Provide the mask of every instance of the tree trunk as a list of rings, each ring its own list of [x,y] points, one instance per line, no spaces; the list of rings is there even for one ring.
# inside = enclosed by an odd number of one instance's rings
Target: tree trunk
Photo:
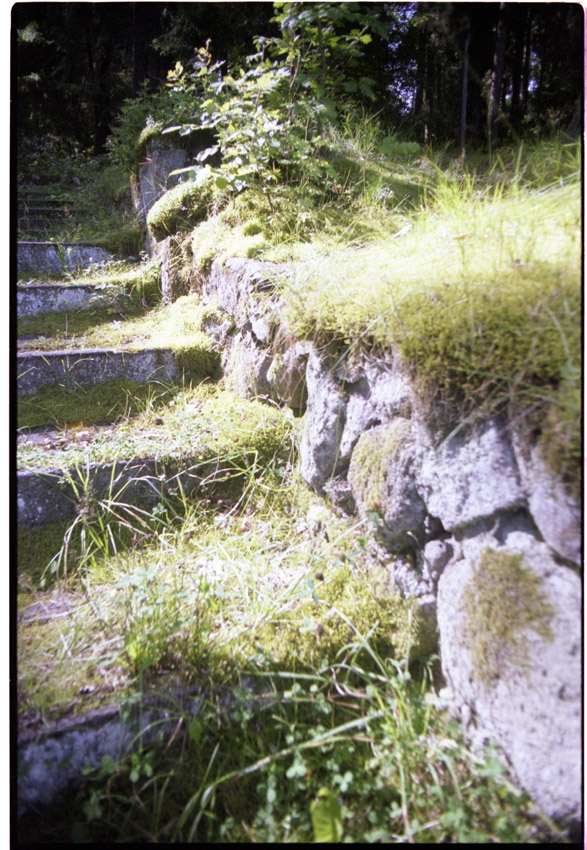
[[[460,128],[460,148],[462,152],[465,148],[466,132],[467,99],[468,93],[468,76],[469,54],[471,29],[470,16],[467,20],[467,25],[464,50],[463,65],[462,88]]]
[[[524,54],[522,74],[522,90],[521,94],[522,106],[522,113],[526,112],[528,107],[528,96],[530,76],[531,35],[531,29],[532,19],[531,10],[528,8],[527,12],[524,42]]]
[[[140,87],[144,80],[146,75],[145,62],[145,38],[143,22],[143,16],[140,10],[137,10],[137,6],[136,2],[132,2],[132,20],[133,72],[132,85],[134,93],[137,94]]]
[[[528,14],[528,10],[525,5],[517,4],[513,9],[515,16],[514,50],[512,64],[512,90],[510,119],[512,124],[515,128],[519,127],[521,116],[521,96],[523,84],[524,51],[525,45],[525,37]]]
[[[505,59],[506,36],[507,24],[506,20],[507,8],[507,4],[503,1],[500,5],[500,13],[497,28],[496,45],[492,69],[489,102],[489,135],[490,145],[494,144],[497,138],[498,120],[501,100]]]

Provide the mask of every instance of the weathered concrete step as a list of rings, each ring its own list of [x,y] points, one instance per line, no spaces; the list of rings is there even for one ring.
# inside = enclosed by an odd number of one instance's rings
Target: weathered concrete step
[[[44,313],[57,312],[87,307],[93,297],[104,292],[104,287],[90,284],[27,284],[17,286],[17,313],[18,317],[36,316]]]
[[[182,376],[172,349],[154,348],[137,351],[128,351],[109,349],[91,349],[64,351],[30,352],[18,352],[17,357],[17,382],[19,395],[26,395],[36,392],[41,386],[54,385],[64,385],[72,388],[76,386],[87,387],[112,379],[124,377],[137,382],[145,382],[154,380],[171,381]]]
[[[49,805],[71,786],[83,778],[86,767],[99,768],[104,757],[110,757],[114,762],[127,759],[136,747],[138,739],[143,748],[154,746],[160,733],[163,739],[171,741],[178,731],[180,717],[184,719],[183,728],[187,728],[191,719],[200,715],[209,698],[209,685],[203,682],[195,684],[186,690],[170,689],[168,684],[163,692],[145,696],[140,704],[121,712],[120,702],[107,705],[72,716],[66,716],[40,729],[19,729],[18,738],[19,769],[17,795],[17,814],[19,818],[43,805]],[[267,692],[262,679],[248,675],[242,677],[237,684],[215,685],[216,698],[221,709],[227,712],[229,719],[234,719],[234,712],[242,706],[242,695],[247,694],[245,708],[259,713],[274,706],[280,697],[272,691]]]
[[[112,259],[112,255],[102,248],[88,243],[21,242],[17,242],[17,273],[31,273],[44,274],[53,273],[60,274],[64,271],[69,271],[87,267],[92,264],[105,263]]]
[[[106,705],[87,713],[64,718],[60,721],[33,733],[19,733],[18,742],[19,771],[17,797],[17,814],[19,818],[42,805],[49,805],[70,785],[81,780],[87,767],[99,768],[103,757],[109,757],[115,762],[129,756],[140,729],[142,746],[153,745],[158,732],[170,737],[177,725],[177,716],[171,714],[169,701],[151,699],[143,705],[140,726],[137,718],[123,719],[119,704]],[[203,704],[203,698],[194,697],[184,709],[186,717],[197,716]]]
[[[187,459],[180,464],[171,460],[164,462],[151,458],[89,464],[82,469],[33,471],[21,470],[17,472],[17,524],[22,527],[32,528],[67,519],[78,511],[85,496],[90,493],[92,498],[99,501],[105,499],[147,508],[153,507],[166,495],[180,484],[187,495],[195,494],[204,479],[211,484],[216,476],[210,462],[206,466],[200,461],[192,463]]]

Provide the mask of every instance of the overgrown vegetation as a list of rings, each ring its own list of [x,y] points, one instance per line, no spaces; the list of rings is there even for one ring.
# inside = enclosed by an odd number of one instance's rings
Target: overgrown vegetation
[[[126,751],[107,757],[56,805],[23,821],[21,837],[49,841],[207,841],[532,842],[562,838],[508,779],[497,752],[470,753],[436,695],[439,677],[434,630],[418,608],[394,595],[367,526],[326,512],[314,522],[316,506],[296,473],[296,420],[274,405],[240,399],[212,380],[193,386],[113,382],[90,390],[59,386],[18,402],[19,427],[54,426],[48,443],[21,441],[18,467],[52,472],[71,486],[73,516],[46,528],[19,530],[18,722],[33,725],[118,699],[123,720],[164,698],[169,716],[158,732],[142,728]],[[205,332],[209,320],[231,332],[231,319],[200,300],[199,287],[213,260],[243,255],[278,262],[289,270],[280,286],[289,332],[352,353],[366,346],[382,355],[399,352],[430,402],[439,401],[452,411],[450,427],[506,411],[539,439],[551,466],[577,488],[580,457],[580,146],[561,140],[483,154],[434,150],[403,139],[364,110],[374,82],[360,73],[361,56],[378,24],[364,4],[281,4],[276,11],[282,36],[257,39],[256,53],[231,69],[213,60],[209,45],[169,73],[167,90],[127,101],[109,141],[109,164],[51,146],[23,161],[19,178],[90,212],[70,230],[67,220],[50,237],[67,241],[82,239],[138,255],[143,237],[131,213],[128,178],[149,140],[173,135],[194,145],[196,163],[150,212],[149,225],[156,238],[172,237],[175,274],[192,293],[161,306],[158,270],[153,264],[93,271],[86,279],[108,288],[89,309],[18,321],[24,349],[173,347],[185,373],[216,367],[220,353]],[[470,599],[483,618],[501,593],[513,600],[491,648],[487,631],[472,625],[472,644],[491,680],[506,638],[514,648],[505,657],[524,663],[522,625],[549,637],[547,607],[516,557],[490,553],[482,558],[486,595]],[[98,488],[92,463],[109,464],[107,487]],[[520,595],[536,604],[526,621]],[[136,485],[149,495],[141,504],[131,495]],[[154,463],[139,474],[136,464],[147,457]]]
[[[255,481],[246,477],[245,500],[219,499],[218,494],[194,502],[182,495],[160,498],[148,515],[107,499],[77,518],[73,525],[87,530],[78,540],[77,565],[50,590],[40,591],[32,580],[20,575],[23,595],[19,672],[20,712],[27,722],[99,705],[117,693],[123,719],[137,709],[146,712],[154,695],[165,697],[167,720],[160,728],[143,729],[119,758],[105,757],[63,801],[23,822],[21,835],[56,841],[334,841],[537,841],[553,827],[536,819],[527,797],[512,785],[495,753],[471,754],[433,693],[433,662],[426,663],[411,605],[389,595],[390,621],[380,605],[385,569],[373,570],[365,528],[324,513],[325,526],[317,534],[306,518],[312,500],[295,475],[291,456],[280,450],[261,464]],[[116,522],[122,517],[133,549],[113,548]],[[191,688],[197,695],[197,714],[184,696]],[[61,618],[43,617],[60,602]]]
[[[69,243],[84,242],[95,244],[123,257],[131,255],[138,257],[144,246],[145,235],[132,204],[129,173],[117,164],[103,157],[95,157],[75,146],[63,143],[61,139],[48,135],[42,139],[36,138],[19,139],[18,171],[17,176],[19,187],[18,238],[25,240],[44,240]]]

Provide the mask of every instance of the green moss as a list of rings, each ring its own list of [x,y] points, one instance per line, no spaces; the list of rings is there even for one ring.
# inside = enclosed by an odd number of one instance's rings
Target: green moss
[[[546,416],[539,423],[537,415],[530,418],[530,424],[541,430],[540,443],[541,452],[547,464],[569,487],[575,498],[580,499],[582,490],[582,477],[581,473],[583,456],[582,431],[583,395],[577,374],[574,378],[564,379],[553,393],[547,408]]]
[[[375,433],[368,431],[360,437],[353,451],[349,473],[355,492],[359,494],[365,511],[375,511],[383,516],[387,490],[387,474],[389,463],[395,459],[410,432],[410,425],[407,419],[397,419],[383,428],[378,428]]]
[[[170,384],[163,388],[161,384],[139,383],[123,378],[106,380],[92,387],[69,389],[63,386],[43,386],[36,393],[18,398],[17,409],[17,422],[19,428],[31,428],[45,425],[49,426],[77,426],[110,423],[137,415],[148,406],[157,409],[169,401],[180,387]]]
[[[550,625],[554,611],[541,589],[541,579],[526,565],[522,554],[495,550],[487,548],[482,554],[472,578],[464,590],[463,601],[466,614],[466,633],[469,643],[475,678],[482,684],[488,686],[513,667],[524,671],[529,665],[526,642],[528,630],[532,630],[544,640],[551,641],[554,636]]]
[[[193,341],[189,344],[173,348],[178,368],[188,377],[219,377],[221,364],[219,352],[214,349],[212,341],[204,334],[200,332],[198,341]]]
[[[137,160],[144,154],[147,144],[154,139],[161,139],[161,131],[165,128],[161,121],[153,121],[152,119],[148,119],[146,124],[140,133],[136,142],[136,148]]]
[[[177,232],[182,229],[190,229],[196,222],[204,220],[208,213],[208,207],[213,198],[213,190],[208,184],[204,185],[200,184],[195,181],[189,181],[178,185],[166,192],[150,209],[147,220],[148,227],[157,239],[162,239]]]
[[[267,242],[266,236],[257,222],[246,222],[247,209],[241,204],[235,210],[230,208],[208,219],[197,226],[192,233],[191,239],[193,262],[198,271],[204,274],[208,272],[214,260],[222,261],[234,257],[255,258],[262,254]],[[240,217],[237,213],[243,213],[244,223],[240,221]]]
[[[507,409],[520,421],[534,410],[538,431],[547,423],[553,450],[548,452],[553,471],[572,481],[581,475],[577,447],[581,439],[575,389],[568,382],[569,371],[579,374],[581,359],[580,198],[576,182],[539,194],[523,193],[477,200],[465,193],[452,198],[411,222],[407,232],[356,251],[347,249],[297,264],[295,279],[284,290],[287,319],[296,335],[325,343],[336,339],[396,351],[410,370],[424,399],[441,401],[456,421],[473,413],[489,417]]]
[[[431,652],[436,644],[436,632],[417,607],[397,595],[379,595],[373,585],[363,577],[356,576],[348,569],[342,568],[330,579],[324,582],[309,585],[306,598],[299,601],[294,608],[286,612],[277,620],[267,624],[252,635],[244,651],[254,655],[261,647],[266,656],[279,666],[284,666],[288,669],[314,669],[325,659],[332,664],[336,660],[341,660],[340,651],[350,643],[357,641],[357,632],[364,637],[369,636],[369,645],[381,658],[414,659]],[[364,649],[360,654],[362,664],[371,666],[372,660]]]

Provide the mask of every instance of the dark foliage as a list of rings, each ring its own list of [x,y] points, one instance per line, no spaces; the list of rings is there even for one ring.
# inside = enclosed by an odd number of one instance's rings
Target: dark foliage
[[[583,79],[583,8],[576,3],[434,3],[341,3],[358,14],[367,9],[379,22],[357,74],[371,79],[375,101],[365,100],[365,105],[398,131],[421,142],[453,143],[464,137],[469,146],[487,142],[490,118],[493,140],[505,141],[543,132],[580,132]],[[253,48],[253,37],[280,35],[275,16],[285,5],[262,2],[220,3],[80,3],[16,3],[12,9],[15,128],[27,138],[52,135],[96,154],[103,153],[109,133],[125,99],[136,95],[146,82],[152,92],[164,86],[168,71],[178,61],[187,64],[194,58],[194,50],[209,42],[214,61],[225,60],[230,69],[242,67]],[[468,58],[466,99],[463,103],[465,51]],[[466,123],[461,123],[466,106]]]

